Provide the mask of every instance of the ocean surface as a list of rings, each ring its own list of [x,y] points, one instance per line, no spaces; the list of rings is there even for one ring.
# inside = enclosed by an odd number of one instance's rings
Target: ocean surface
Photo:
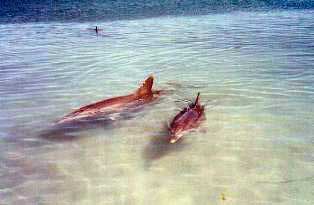
[[[314,204],[314,45],[314,10],[270,10],[257,12],[232,12],[193,16],[170,16],[142,19],[111,21],[65,22],[51,21],[34,23],[0,24],[0,204],[10,205],[19,204],[64,204],[161,205],[166,204],[197,205],[267,205],[271,204],[290,205],[310,205]],[[159,100],[131,113],[123,115],[112,121],[99,121],[64,129],[55,129],[55,122],[74,109],[86,104],[114,96],[128,94],[136,90],[146,77],[151,74],[155,76],[155,88],[168,90]],[[186,99],[194,100],[197,92],[201,92],[201,102],[206,104],[206,119],[197,130],[187,134],[177,144],[168,145],[163,138],[167,135],[167,124],[186,103]],[[91,29],[98,25],[103,30],[97,34]]]
[[[0,23],[13,23],[36,22],[49,22],[53,21],[64,22],[106,21],[110,21],[120,19],[134,19],[161,16],[170,15],[196,15],[212,13],[233,11],[242,10],[258,10],[281,9],[314,9],[314,0],[0,0]]]

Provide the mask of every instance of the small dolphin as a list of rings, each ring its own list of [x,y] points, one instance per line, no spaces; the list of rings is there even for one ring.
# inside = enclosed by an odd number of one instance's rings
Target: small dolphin
[[[118,114],[128,108],[133,108],[153,101],[157,99],[161,94],[161,90],[152,90],[154,78],[153,76],[149,76],[144,82],[142,86],[133,93],[128,95],[116,97],[104,100],[84,106],[66,115],[56,123],[61,123],[72,122],[77,120],[89,118],[96,117],[100,115],[113,114]]]
[[[200,93],[198,93],[195,102],[190,104],[176,115],[170,124],[169,128],[170,136],[170,143],[174,143],[176,142],[183,136],[184,132],[198,127],[201,121],[205,117],[204,112],[204,106],[200,104],[200,98],[199,100]]]

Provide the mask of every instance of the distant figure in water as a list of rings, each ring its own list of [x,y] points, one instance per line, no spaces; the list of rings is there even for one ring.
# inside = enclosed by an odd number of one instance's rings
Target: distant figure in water
[[[99,29],[96,25],[95,29],[92,30],[95,30],[96,34],[99,34],[97,33],[103,30],[101,29]]]

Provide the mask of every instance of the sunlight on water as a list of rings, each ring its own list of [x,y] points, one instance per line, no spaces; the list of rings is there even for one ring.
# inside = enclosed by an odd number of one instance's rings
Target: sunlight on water
[[[270,12],[244,12],[188,17],[168,17],[137,20],[107,22],[71,23],[4,24],[0,26],[0,204],[205,204],[249,204],[313,204],[314,158],[313,134],[314,110],[314,34],[313,11],[274,11]],[[156,79],[154,87],[170,91],[158,101],[148,105],[144,108],[112,122],[103,121],[66,130],[53,130],[53,123],[74,109],[86,104],[108,97],[127,94],[134,91],[149,74],[154,74]],[[169,145],[163,140],[167,133],[166,125],[185,104],[182,99],[194,99],[197,92],[201,92],[201,102],[208,104],[206,111],[206,120],[199,129],[188,134],[177,144]],[[104,30],[97,35],[90,29],[98,25]]]

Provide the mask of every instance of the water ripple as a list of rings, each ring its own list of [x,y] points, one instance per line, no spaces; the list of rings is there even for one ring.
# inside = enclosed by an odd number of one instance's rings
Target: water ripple
[[[122,204],[124,199],[134,205],[138,202],[166,204],[176,196],[179,204],[193,204],[211,201],[215,204],[221,203],[219,196],[224,193],[227,202],[243,204],[300,203],[308,204],[314,197],[308,193],[310,183],[292,185],[262,184],[257,186],[258,181],[277,181],[310,176],[313,172],[313,112],[314,92],[313,45],[314,35],[313,30],[312,11],[273,11],[269,12],[238,12],[185,17],[169,17],[124,21],[76,23],[60,23],[56,22],[0,25],[0,180],[0,198],[9,204],[22,204],[51,203],[58,199],[70,204],[83,203],[95,204],[101,200],[110,204]],[[151,74],[155,75],[156,88],[164,89],[168,93],[157,103],[149,106],[140,112],[130,113],[125,118],[107,124],[102,118],[92,125],[88,124],[53,131],[55,121],[74,109],[86,104],[113,96],[129,94],[137,89],[145,78]],[[201,93],[201,102],[208,105],[206,109],[206,119],[199,129],[184,136],[182,142],[170,147],[165,140],[168,134],[166,125],[182,107],[186,106],[186,100],[194,100],[197,92]],[[91,30],[97,24],[104,30],[98,36]]]

